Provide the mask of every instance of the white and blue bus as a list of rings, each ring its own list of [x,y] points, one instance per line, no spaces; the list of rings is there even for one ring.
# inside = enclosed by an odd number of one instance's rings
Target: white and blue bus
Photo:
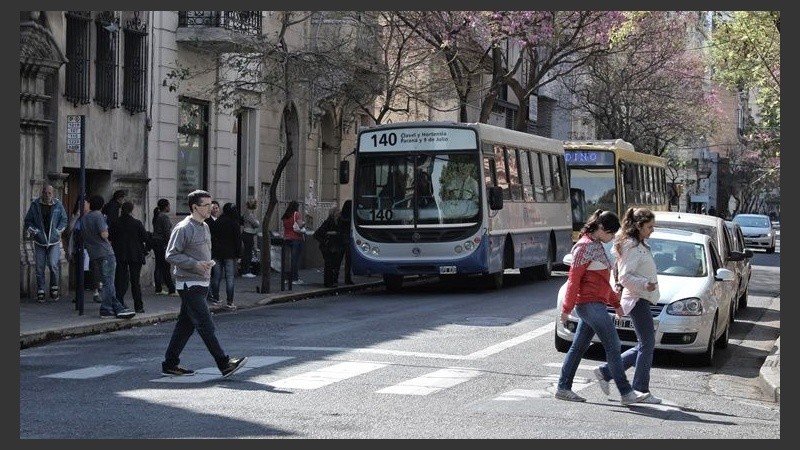
[[[388,289],[397,290],[408,275],[452,277],[482,274],[493,288],[501,288],[505,269],[518,269],[524,277],[548,279],[554,267],[571,248],[572,221],[563,145],[561,141],[480,123],[430,122],[409,122],[378,125],[360,131],[355,151],[352,230],[352,271],[358,275],[381,274]],[[344,160],[340,172],[340,183],[348,183],[350,166]]]

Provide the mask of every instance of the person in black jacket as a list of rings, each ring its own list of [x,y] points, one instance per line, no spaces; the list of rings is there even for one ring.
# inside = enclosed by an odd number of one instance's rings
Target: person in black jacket
[[[344,247],[340,233],[340,221],[341,215],[338,206],[332,206],[327,217],[313,235],[315,239],[319,242],[319,247],[324,260],[324,287],[338,287],[338,282],[339,268],[342,260]]]
[[[156,294],[165,295],[178,296],[172,274],[171,265],[165,260],[168,241],[173,225],[168,214],[171,210],[171,206],[169,200],[165,198],[160,198],[157,203],[157,207],[154,209],[152,221],[153,228],[152,237],[152,243],[155,259],[154,282]],[[162,286],[166,287],[167,291],[162,290]]]
[[[339,225],[339,233],[342,241],[343,249],[342,255],[344,260],[344,283],[350,285],[354,284],[352,278],[351,261],[352,263],[351,242],[352,205],[352,200],[347,199],[343,204],[340,216]]]
[[[234,302],[234,279],[236,272],[236,262],[240,255],[241,231],[238,211],[235,205],[229,202],[223,206],[223,212],[210,228],[212,252],[212,259],[216,262],[213,270],[208,297],[215,300],[214,305],[220,302],[219,289],[224,274],[226,283],[226,307],[231,310],[236,309]]]
[[[126,201],[121,205],[121,214],[118,220],[112,222],[111,229],[115,238],[112,243],[116,260],[115,283],[115,289],[118,301],[125,307],[124,299],[129,283],[136,313],[144,313],[140,279],[141,269],[145,261],[145,256],[150,250],[150,238],[146,231],[142,222],[131,215],[134,207],[133,203]]]

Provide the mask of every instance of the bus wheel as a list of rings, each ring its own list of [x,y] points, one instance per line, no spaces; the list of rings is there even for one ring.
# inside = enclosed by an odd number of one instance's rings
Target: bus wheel
[[[537,278],[541,280],[547,280],[551,278],[553,269],[553,262],[548,257],[548,261],[544,264],[536,267],[537,273]]]
[[[384,274],[383,277],[387,290],[392,291],[399,291],[402,286],[404,276],[398,275]]]
[[[523,279],[528,280],[533,280],[537,279],[538,275],[537,274],[537,269],[534,265],[530,267],[523,267],[519,269],[521,275]]]

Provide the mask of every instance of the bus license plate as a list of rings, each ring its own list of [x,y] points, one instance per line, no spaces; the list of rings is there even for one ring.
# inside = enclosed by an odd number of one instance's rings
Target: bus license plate
[[[439,268],[440,274],[456,274],[457,272],[456,270],[456,266],[440,266]]]
[[[614,319],[614,324],[616,328],[620,328],[631,329],[633,328],[632,325],[631,319],[626,317],[622,318],[619,318],[615,316]]]

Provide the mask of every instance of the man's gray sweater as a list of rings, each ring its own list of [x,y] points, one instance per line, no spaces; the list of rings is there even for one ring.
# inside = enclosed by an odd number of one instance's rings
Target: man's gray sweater
[[[183,286],[179,283],[188,282],[209,282],[210,274],[199,271],[197,267],[198,262],[211,260],[211,237],[208,225],[204,222],[199,222],[188,216],[173,227],[166,251],[166,260],[175,267],[175,274],[176,286]]]

